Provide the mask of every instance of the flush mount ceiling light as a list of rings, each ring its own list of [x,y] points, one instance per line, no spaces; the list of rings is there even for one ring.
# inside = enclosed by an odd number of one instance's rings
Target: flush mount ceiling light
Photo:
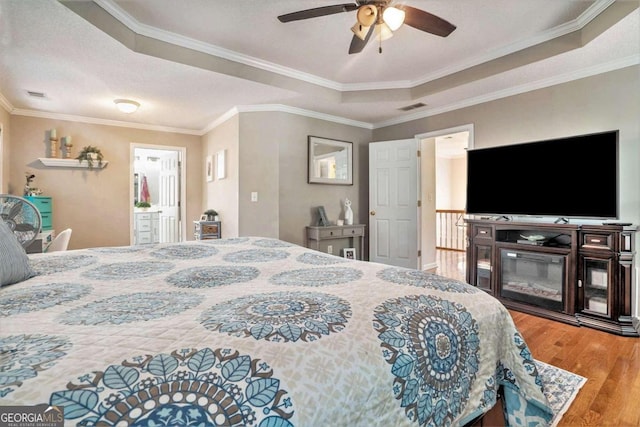
[[[117,99],[113,101],[116,105],[116,106],[121,112],[129,114],[134,112],[139,108],[140,104],[137,102],[132,100],[124,99]]]
[[[349,49],[349,54],[361,52],[374,32],[380,42],[392,36],[394,32],[404,24],[425,32],[443,37],[447,37],[451,32],[455,30],[456,26],[441,18],[422,10],[403,4],[391,5],[395,0],[355,0],[355,3],[338,4],[299,11],[277,16],[281,22],[290,22],[345,12],[357,11],[356,16],[356,23],[351,29],[354,34]],[[379,47],[379,53],[383,52]]]

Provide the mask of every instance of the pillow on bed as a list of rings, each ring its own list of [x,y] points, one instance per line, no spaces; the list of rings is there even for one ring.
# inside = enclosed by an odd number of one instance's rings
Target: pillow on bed
[[[10,285],[27,279],[35,275],[29,263],[29,260],[24,249],[8,226],[1,218],[0,220],[0,286]]]

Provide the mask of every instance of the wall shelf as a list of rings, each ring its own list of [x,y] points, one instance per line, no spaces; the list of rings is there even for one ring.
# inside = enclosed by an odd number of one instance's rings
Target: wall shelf
[[[76,159],[70,159],[48,158],[39,158],[38,160],[44,165],[48,167],[78,168],[82,168],[89,169],[89,164],[85,161],[79,161]],[[94,161],[93,169],[102,169],[108,165],[108,161],[103,160],[101,165],[98,165],[97,161]]]

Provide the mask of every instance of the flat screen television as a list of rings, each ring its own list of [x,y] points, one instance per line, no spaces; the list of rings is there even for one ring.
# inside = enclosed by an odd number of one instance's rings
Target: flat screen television
[[[618,142],[619,130],[534,142],[472,150],[467,151],[467,181],[466,210],[467,214],[510,216],[552,216],[561,218],[618,219]]]

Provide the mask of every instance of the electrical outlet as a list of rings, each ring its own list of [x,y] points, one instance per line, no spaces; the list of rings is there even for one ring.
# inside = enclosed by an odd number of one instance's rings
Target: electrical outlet
[[[332,245],[328,245],[327,248],[327,253],[329,254],[333,254],[333,249]]]

